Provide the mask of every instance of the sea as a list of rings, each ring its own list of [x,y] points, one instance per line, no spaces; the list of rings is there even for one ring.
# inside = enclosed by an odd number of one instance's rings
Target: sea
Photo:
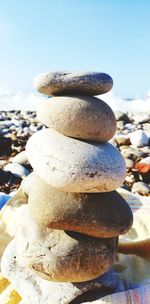
[[[18,91],[14,93],[7,87],[3,85],[2,87],[0,84],[0,111],[20,110],[27,111],[33,111],[36,109],[36,105],[40,102],[44,100],[47,100],[47,96],[39,93],[34,92],[30,92]],[[110,105],[110,106],[114,111],[131,112],[141,113],[142,112],[146,113],[150,113],[150,91],[146,96],[146,97],[142,99],[140,98],[130,99],[132,98],[123,98],[115,95],[113,91],[111,91],[108,93],[103,95],[95,96],[103,100]]]

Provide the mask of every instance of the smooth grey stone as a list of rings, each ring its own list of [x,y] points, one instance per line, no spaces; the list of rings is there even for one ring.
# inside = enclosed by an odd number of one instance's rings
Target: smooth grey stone
[[[52,72],[44,72],[46,73],[41,73],[35,77],[34,82],[34,86],[38,91],[42,93],[50,96],[53,95],[73,95],[77,94],[82,95],[98,95],[103,94],[111,90],[111,89],[113,85],[113,81],[111,77],[109,75],[105,73],[93,72]]]
[[[47,126],[67,136],[83,139],[103,142],[107,141],[113,137],[116,131],[116,123],[115,116],[113,112],[109,106],[103,101],[95,97],[88,96],[82,97],[84,96],[61,97],[59,96],[51,98],[49,101],[41,102],[37,107],[37,118],[43,123]]]
[[[35,172],[46,182],[52,186],[63,191],[74,192],[106,192],[114,190],[122,184],[125,178],[126,170],[125,162],[120,152],[112,145],[108,143],[103,143],[87,142],[67,137],[51,129],[47,129],[36,132],[28,141],[26,148],[29,161]]]

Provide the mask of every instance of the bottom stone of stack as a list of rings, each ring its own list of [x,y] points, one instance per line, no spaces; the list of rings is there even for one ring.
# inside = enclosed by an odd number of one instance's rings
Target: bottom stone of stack
[[[22,206],[21,213],[18,219],[17,227],[15,236],[16,252],[16,258],[19,264],[24,267],[30,268],[37,272],[37,274],[45,279],[52,281],[65,282],[82,282],[94,279],[108,271],[111,266],[116,260],[118,237],[105,239],[92,237],[70,231],[56,230],[40,227],[32,218],[27,204],[26,206]]]
[[[15,241],[11,241],[4,253],[2,260],[2,273],[6,276],[23,299],[23,303],[38,304],[66,304],[73,303],[77,304],[82,303],[86,301],[99,299],[107,294],[115,292],[116,290],[121,291],[122,289],[121,283],[118,280],[113,270],[111,269],[103,275],[97,279],[86,282],[80,283],[72,283],[68,282],[64,283],[57,282],[51,282],[43,279],[36,275],[33,270],[20,266],[16,258],[17,253]]]

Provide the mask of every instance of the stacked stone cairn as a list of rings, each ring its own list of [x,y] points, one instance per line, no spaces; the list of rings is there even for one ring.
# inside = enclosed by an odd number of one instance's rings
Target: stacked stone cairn
[[[129,206],[119,193],[115,190],[122,185],[126,174],[126,169],[124,160],[118,149],[108,142],[114,135],[116,130],[116,122],[114,113],[105,102],[93,96],[105,93],[112,89],[113,82],[111,77],[104,73],[61,73],[42,73],[35,78],[34,85],[38,91],[51,97],[39,104],[37,108],[37,117],[44,125],[48,127],[35,133],[28,141],[26,149],[29,161],[34,171],[28,195],[28,214],[24,215],[23,227],[18,234],[19,249],[18,260],[24,260],[26,266],[30,267],[37,276],[53,282],[60,282],[87,283],[101,276],[108,271],[116,260],[118,238],[120,234],[124,234],[131,228],[133,220],[132,213]],[[31,224],[31,216],[35,224]],[[71,303],[66,301],[57,303]]]

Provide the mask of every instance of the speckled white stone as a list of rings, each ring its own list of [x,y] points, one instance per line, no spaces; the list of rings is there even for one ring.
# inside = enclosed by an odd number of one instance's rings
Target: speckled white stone
[[[63,191],[74,192],[104,192],[111,191],[121,186],[125,178],[126,170],[125,162],[120,152],[115,147],[108,143],[98,143],[86,142],[67,137],[51,129],[45,129],[34,134],[29,140],[26,147],[29,161],[37,174],[49,184]]]

